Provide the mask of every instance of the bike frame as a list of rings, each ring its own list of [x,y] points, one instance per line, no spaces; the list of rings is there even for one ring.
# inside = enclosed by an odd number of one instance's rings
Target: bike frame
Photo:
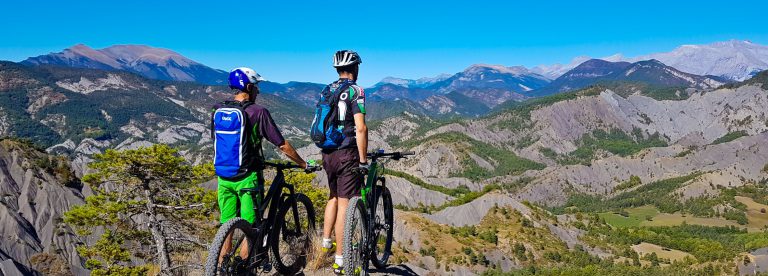
[[[261,265],[268,255],[268,248],[271,243],[271,239],[276,238],[266,234],[271,233],[273,228],[280,226],[275,225],[277,220],[277,213],[281,205],[283,198],[295,196],[294,186],[285,182],[284,169],[288,169],[295,168],[295,166],[272,163],[266,163],[267,166],[275,168],[277,172],[275,177],[266,194],[262,199],[264,186],[263,177],[259,178],[260,184],[254,189],[244,191],[250,194],[253,199],[255,204],[254,211],[256,211],[256,219],[252,225],[253,232],[245,234],[251,237],[255,237],[256,246],[249,245],[249,259],[245,260],[248,265],[249,270]],[[294,221],[298,221],[297,205],[292,205],[293,211]],[[243,239],[237,241],[234,248],[239,248]],[[266,218],[263,217],[266,210],[268,212]],[[264,242],[265,235],[268,240]],[[286,187],[288,192],[284,193]]]
[[[365,222],[368,227],[363,241],[365,250],[363,250],[363,268],[366,272],[368,270],[369,254],[374,251],[374,249],[377,243],[370,238],[374,236],[376,219],[375,214],[378,206],[375,203],[375,197],[386,185],[386,178],[382,176],[384,173],[384,166],[385,162],[379,162],[379,159],[384,158],[404,158],[404,154],[400,153],[392,154],[386,154],[381,150],[367,155],[371,160],[367,177],[366,182],[361,191],[361,198],[365,207],[367,214],[365,214]],[[381,180],[382,184],[380,188],[376,183]]]
[[[365,184],[361,190],[361,198],[367,209],[369,205],[368,202],[369,199],[373,200],[373,195],[374,197],[376,191],[375,184],[378,179],[379,179],[379,175],[383,173],[384,166],[378,162],[377,158],[373,157],[371,163],[369,167],[369,172]]]

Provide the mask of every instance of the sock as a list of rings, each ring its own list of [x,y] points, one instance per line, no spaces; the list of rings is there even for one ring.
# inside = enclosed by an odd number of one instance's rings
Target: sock
[[[337,255],[335,255],[335,262],[338,266],[342,267],[343,265],[343,256]]]
[[[323,238],[322,243],[322,247],[327,248],[331,248],[333,246],[332,243],[332,239],[328,238]]]

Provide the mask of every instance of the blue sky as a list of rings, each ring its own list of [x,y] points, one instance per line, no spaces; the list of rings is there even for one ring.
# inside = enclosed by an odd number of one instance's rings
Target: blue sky
[[[474,63],[534,66],[541,64],[566,63],[579,54],[599,57],[619,53],[629,56],[671,50],[682,44],[696,44],[733,39],[743,39],[768,45],[768,29],[765,20],[768,1],[479,1],[193,1],[138,1],[4,1],[0,17],[0,59],[18,61],[27,57],[58,51],[78,43],[100,48],[116,44],[142,44],[171,49],[211,67],[227,70],[239,66],[251,66],[270,80],[282,82],[291,80],[329,82],[335,73],[330,65],[332,54],[336,49],[349,48],[360,52],[364,61],[359,82],[368,86],[386,76],[412,78],[457,72]]]

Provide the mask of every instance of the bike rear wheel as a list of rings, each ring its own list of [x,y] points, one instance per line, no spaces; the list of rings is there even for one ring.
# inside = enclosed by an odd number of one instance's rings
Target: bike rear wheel
[[[250,254],[253,250],[253,246],[256,246],[254,230],[249,222],[241,218],[237,217],[229,221],[220,227],[209,250],[205,268],[205,276],[226,275],[249,275],[254,272],[249,269],[251,258]],[[229,249],[224,252],[223,251],[228,244]],[[231,239],[226,238],[231,235]]]
[[[364,203],[360,197],[354,197],[350,199],[345,216],[343,247],[343,254],[345,275],[359,275],[367,266],[367,262],[365,257],[366,243],[365,237],[367,233],[367,217]]]
[[[287,197],[282,203],[276,223],[273,227],[270,240],[273,258],[272,257],[273,265],[278,272],[283,275],[292,275],[297,273],[306,266],[307,260],[307,255],[310,249],[313,235],[315,231],[315,212],[312,202],[306,195],[298,193],[291,197]]]
[[[391,195],[388,189],[383,185],[383,181],[379,179],[379,184],[376,190],[376,195],[374,201],[376,208],[376,212],[374,216],[373,235],[372,240],[374,243],[374,248],[372,262],[377,269],[383,269],[387,267],[388,260],[391,255],[391,248],[393,240],[393,208]]]

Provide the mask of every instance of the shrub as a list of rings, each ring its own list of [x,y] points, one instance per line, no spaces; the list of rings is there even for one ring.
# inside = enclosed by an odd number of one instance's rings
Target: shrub
[[[638,176],[632,175],[631,175],[628,181],[623,182],[620,184],[616,186],[616,190],[622,190],[631,188],[642,184],[641,180]]]
[[[730,142],[741,137],[749,135],[743,130],[741,131],[729,132],[729,133],[713,141],[712,144],[718,144]]]

